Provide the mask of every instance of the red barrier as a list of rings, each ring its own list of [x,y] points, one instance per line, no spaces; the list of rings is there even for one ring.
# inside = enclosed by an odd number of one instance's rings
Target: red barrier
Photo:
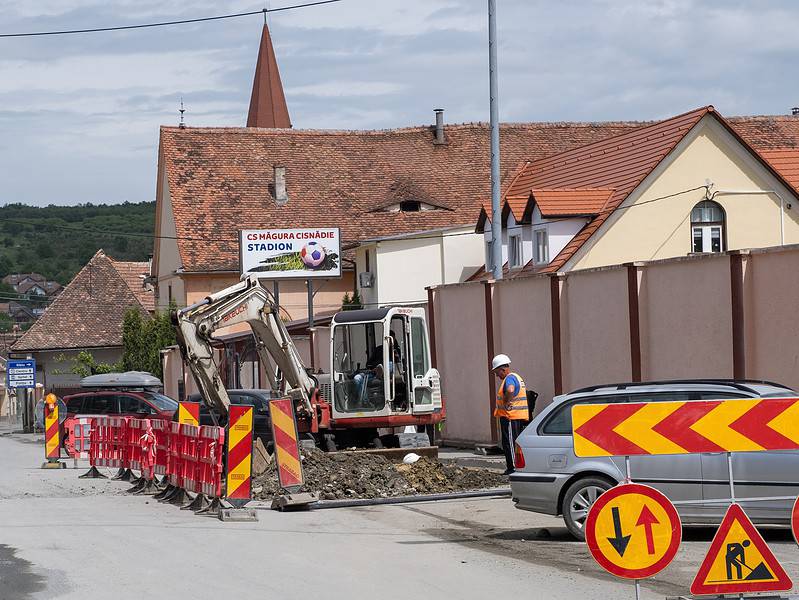
[[[129,464],[125,441],[128,434],[128,418],[124,417],[111,416],[107,417],[95,417],[90,444],[90,464],[94,466],[118,468],[129,468]]]
[[[170,422],[162,420],[152,420],[151,422],[153,431],[155,436],[155,461],[154,470],[155,474],[164,476],[168,474],[169,453],[170,441]]]
[[[201,452],[199,459],[200,467],[200,491],[207,496],[214,498],[222,497],[222,480],[225,431],[223,427],[201,426],[199,435],[202,441],[200,448]]]
[[[191,492],[199,492],[199,460],[198,462],[200,441],[199,434],[199,427],[194,425],[180,424],[180,437],[182,444],[181,455],[183,486],[184,490]]]
[[[74,459],[86,459],[90,458],[91,439],[94,419],[83,417],[73,417],[67,419],[64,424],[64,428],[68,433],[65,443],[65,447],[69,456]]]
[[[142,455],[141,438],[144,431],[143,427],[145,422],[139,419],[130,419],[128,422],[127,433],[125,440],[126,449],[129,459],[129,468],[135,470],[142,471]]]

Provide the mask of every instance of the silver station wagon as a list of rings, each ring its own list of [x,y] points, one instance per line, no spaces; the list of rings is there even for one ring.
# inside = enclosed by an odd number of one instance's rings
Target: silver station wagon
[[[625,479],[624,457],[580,458],[573,452],[571,409],[575,404],[709,400],[765,397],[798,397],[797,391],[769,381],[708,379],[616,384],[589,387],[556,397],[551,404],[535,417],[518,438],[516,452],[517,469],[510,477],[513,500],[517,508],[552,515],[562,515],[567,528],[577,539],[583,539],[583,527],[589,508],[601,493]],[[729,504],[719,500],[729,498],[729,480],[726,452],[703,454],[630,456],[631,478],[634,482],[653,486],[665,494],[676,506],[684,524],[718,524]],[[792,501],[799,493],[799,451],[733,453],[735,496],[756,524],[789,525]],[[747,498],[775,498],[783,499],[747,502]]]

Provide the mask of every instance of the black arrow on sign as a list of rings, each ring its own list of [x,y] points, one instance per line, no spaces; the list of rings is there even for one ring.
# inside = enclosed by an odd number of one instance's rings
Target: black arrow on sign
[[[631,534],[626,536],[623,535],[619,511],[619,507],[613,507],[612,512],[614,527],[615,537],[611,538],[607,538],[610,543],[622,558],[623,557],[631,537]]]

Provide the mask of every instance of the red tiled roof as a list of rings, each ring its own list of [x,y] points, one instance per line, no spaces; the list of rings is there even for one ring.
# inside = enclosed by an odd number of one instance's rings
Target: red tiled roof
[[[113,347],[122,346],[122,326],[124,315],[129,308],[136,307],[144,312],[144,308],[115,267],[112,260],[99,250],[55,299],[36,322],[12,347],[12,351],[27,351]]]
[[[768,149],[759,150],[759,154],[770,164],[795,188],[799,189],[799,147],[796,148]]]
[[[544,217],[552,217],[596,215],[605,207],[615,191],[614,189],[602,188],[533,188],[532,193],[532,198]]]
[[[148,262],[132,262],[118,261],[111,259],[112,264],[145,309],[151,312],[155,312],[155,296],[153,290],[145,288],[143,277],[149,275],[150,266]]]
[[[161,128],[159,168],[166,172],[177,232],[180,257],[185,271],[239,270],[237,229],[339,226],[342,230],[342,241],[345,246],[376,237],[474,223],[480,206],[475,199],[490,196],[489,130],[486,124],[446,125],[446,144],[436,145],[432,126],[383,131],[325,131],[247,128]],[[502,177],[518,172],[515,166],[642,127],[642,123],[534,123],[501,125]],[[403,200],[415,200],[452,209],[414,212],[386,212],[373,209]],[[274,200],[274,165],[285,166],[288,203],[279,207]]]

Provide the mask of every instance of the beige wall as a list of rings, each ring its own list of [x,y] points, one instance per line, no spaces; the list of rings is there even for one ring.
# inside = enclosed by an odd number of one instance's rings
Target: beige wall
[[[583,387],[602,381],[628,381],[630,376],[629,327],[629,314],[627,300],[627,272],[625,268],[613,268],[584,273],[581,277],[567,277],[562,284],[561,305],[561,326],[563,366],[563,386],[565,390]]]
[[[488,360],[486,355],[484,297],[483,285],[479,284],[462,284],[445,287],[442,295],[436,294],[435,303],[436,328],[444,333],[443,339],[436,338],[437,367],[446,376],[442,389],[447,411],[447,419],[443,434],[445,439],[457,441],[490,442],[491,438],[488,396]]]
[[[691,251],[690,211],[695,205],[705,198],[705,189],[699,190],[660,200],[655,199],[705,185],[706,180],[712,181],[714,191],[728,190],[755,191],[776,190],[786,201],[784,224],[785,245],[799,242],[799,203],[793,201],[791,209],[786,208],[792,194],[759,163],[712,117],[706,117],[626,201],[624,206],[635,205],[628,209],[616,211],[592,238],[567,264],[564,270],[591,268],[634,261],[646,261],[688,255]],[[780,200],[776,194],[727,195],[719,192],[714,198],[726,211],[727,250],[780,246]]]
[[[172,286],[172,299],[179,306],[186,306],[185,290],[182,279],[174,273],[182,266],[176,239],[177,234],[169,189],[166,174],[162,173],[160,177],[158,194],[159,198],[159,211],[156,217],[158,225],[158,235],[163,237],[156,239],[155,260],[155,273],[158,283],[156,303],[156,308],[163,310],[169,306],[169,286]]]
[[[686,378],[733,378],[733,335],[730,254],[684,257],[639,264],[638,289],[642,379],[647,380]],[[587,385],[632,381],[627,267],[574,271],[564,275],[560,291],[563,387],[566,392]],[[484,293],[482,282],[436,287],[435,292],[435,332],[438,363],[447,404],[446,441],[482,443],[490,440]],[[744,274],[743,296],[745,344],[745,377],[752,379],[768,379],[799,389],[799,320],[796,316],[799,293],[799,245],[743,252]],[[529,277],[493,283],[494,339],[496,352],[508,353],[529,387],[540,393],[539,407],[548,404],[554,395],[553,353],[551,331],[550,275]]]

